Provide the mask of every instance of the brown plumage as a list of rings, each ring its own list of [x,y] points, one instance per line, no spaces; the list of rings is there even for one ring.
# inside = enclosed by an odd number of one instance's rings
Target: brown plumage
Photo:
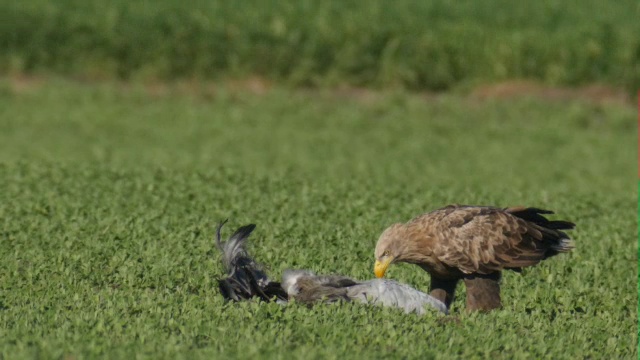
[[[524,267],[536,265],[541,261],[562,252],[568,252],[573,248],[571,240],[562,230],[572,229],[576,225],[567,221],[552,221],[542,216],[553,212],[536,208],[515,207],[504,208],[477,206],[451,205],[417,217],[405,224],[395,224],[386,229],[380,237],[375,251],[376,261],[375,272],[380,278],[392,262],[404,262],[416,264],[432,275],[431,295],[450,305],[458,281],[464,279],[467,289],[467,309],[472,310],[489,310],[501,306],[499,284],[502,269],[519,271]]]

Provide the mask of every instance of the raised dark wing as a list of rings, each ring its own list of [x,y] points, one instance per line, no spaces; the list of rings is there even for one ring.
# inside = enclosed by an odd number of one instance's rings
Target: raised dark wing
[[[238,228],[228,240],[223,242],[221,238],[221,229],[226,221],[219,224],[216,233],[216,242],[218,247],[222,254],[222,263],[226,272],[226,277],[218,280],[219,289],[224,298],[228,300],[237,301],[247,300],[256,297],[266,301],[270,301],[274,299],[285,301],[288,299],[287,295],[281,287],[279,283],[271,281],[262,267],[250,256],[246,250],[246,243],[249,236],[255,228],[255,224],[251,224]]]

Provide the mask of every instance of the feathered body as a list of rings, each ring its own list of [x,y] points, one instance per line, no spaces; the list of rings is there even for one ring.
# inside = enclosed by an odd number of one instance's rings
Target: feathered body
[[[505,208],[482,206],[451,205],[419,216],[404,224],[394,224],[383,232],[376,247],[376,275],[382,276],[390,263],[397,262],[404,262],[416,264],[432,275],[432,294],[449,305],[452,300],[456,282],[463,278],[474,290],[474,281],[487,283],[478,287],[478,291],[498,291],[487,304],[471,304],[472,307],[485,310],[500,306],[498,281],[502,270],[507,269],[519,271],[524,267],[536,265],[541,261],[562,252],[569,252],[573,247],[572,242],[563,230],[573,229],[575,225],[567,221],[552,221],[543,216],[553,212],[536,208],[515,207]],[[482,297],[487,295],[472,292],[471,296]]]
[[[407,313],[415,312],[422,315],[428,310],[424,307],[432,308],[444,313],[448,312],[445,304],[429,295],[404,284],[392,280],[382,279],[376,279],[359,282],[345,276],[320,276],[306,270],[287,270],[283,275],[282,286],[290,297],[296,299],[296,301],[312,305],[319,302],[354,301],[366,304],[370,304],[401,308]]]
[[[284,304],[290,299],[310,305],[340,301],[351,301],[400,308],[407,312],[425,313],[428,307],[447,314],[445,304],[429,295],[403,284],[391,280],[377,279],[366,281],[357,281],[347,277],[336,275],[321,276],[307,270],[285,270],[281,283],[271,280],[260,265],[249,256],[246,250],[246,240],[256,225],[249,225],[241,227],[225,242],[221,241],[220,231],[223,223],[217,228],[217,244],[222,253],[222,261],[227,273],[225,278],[218,280],[219,288],[225,299],[235,301],[247,300],[253,298],[258,298],[265,301],[276,301]]]

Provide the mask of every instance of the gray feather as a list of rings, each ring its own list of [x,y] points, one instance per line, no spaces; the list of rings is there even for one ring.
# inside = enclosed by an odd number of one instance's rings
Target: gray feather
[[[442,302],[429,295],[407,285],[392,280],[380,279],[373,279],[349,288],[348,292],[348,296],[361,302],[384,306],[401,308],[407,313],[415,312],[419,314],[423,314],[427,311],[426,308],[432,308],[446,314],[448,313],[446,305]]]
[[[310,271],[304,270],[288,270],[283,274],[282,286],[289,296],[304,303],[322,302],[333,302],[337,300],[356,301],[361,303],[378,305],[403,309],[407,313],[415,312],[424,315],[429,307],[446,314],[448,311],[444,303],[427,294],[401,283],[392,280],[382,279],[376,279],[359,282],[343,276],[319,276]]]

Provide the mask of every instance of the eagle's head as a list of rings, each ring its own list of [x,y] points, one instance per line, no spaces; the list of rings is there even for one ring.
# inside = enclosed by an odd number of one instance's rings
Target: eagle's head
[[[403,224],[399,223],[396,223],[387,228],[380,236],[375,249],[375,259],[374,272],[377,278],[383,277],[389,265],[398,260],[401,260],[405,248],[402,234]]]

